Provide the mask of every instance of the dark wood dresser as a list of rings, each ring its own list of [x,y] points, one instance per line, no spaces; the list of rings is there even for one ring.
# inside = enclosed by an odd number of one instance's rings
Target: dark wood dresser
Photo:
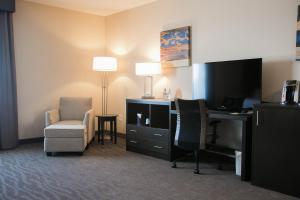
[[[126,102],[126,148],[128,151],[132,151],[160,158],[171,161],[173,158],[173,151],[170,149],[175,148],[172,144],[175,132],[176,120],[175,116],[170,113],[172,102],[170,101],[153,99],[149,100],[143,99],[127,99]]]

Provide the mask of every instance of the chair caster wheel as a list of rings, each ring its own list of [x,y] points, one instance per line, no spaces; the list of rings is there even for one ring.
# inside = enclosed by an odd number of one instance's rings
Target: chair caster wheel
[[[222,164],[219,164],[217,167],[218,170],[223,170],[223,168]]]
[[[195,169],[194,172],[194,174],[200,174],[199,170]]]
[[[172,168],[177,168],[177,167],[176,163],[173,163],[171,167]]]

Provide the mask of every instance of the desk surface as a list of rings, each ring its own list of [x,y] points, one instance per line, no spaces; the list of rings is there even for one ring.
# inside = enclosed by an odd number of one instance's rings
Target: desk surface
[[[235,113],[226,111],[212,110],[208,110],[208,114],[209,118],[225,119],[234,120],[240,120],[245,121],[252,117],[252,113]],[[171,107],[173,100],[157,99],[132,99],[126,98],[127,102],[132,103],[150,104],[165,105],[171,106],[170,114],[176,114],[176,109],[175,111],[172,105]]]
[[[245,121],[252,117],[252,113],[233,113],[225,111],[208,110],[208,117],[211,118],[223,119],[236,120],[240,120]],[[176,114],[176,110],[170,110],[171,115],[172,114]]]
[[[252,117],[253,114],[251,113],[233,113],[225,111],[219,111],[213,110],[209,110],[208,113],[209,118],[225,119],[234,120],[240,120],[245,121]]]

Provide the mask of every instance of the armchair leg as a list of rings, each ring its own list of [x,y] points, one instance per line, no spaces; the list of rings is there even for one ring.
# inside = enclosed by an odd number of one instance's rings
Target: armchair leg
[[[194,174],[199,174],[199,150],[195,150],[194,153],[195,157],[196,167],[194,171]]]
[[[46,152],[46,155],[49,156],[53,156],[52,152]]]

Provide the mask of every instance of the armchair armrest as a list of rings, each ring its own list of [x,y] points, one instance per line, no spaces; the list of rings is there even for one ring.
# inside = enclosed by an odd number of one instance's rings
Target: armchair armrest
[[[59,113],[58,109],[52,109],[54,110],[46,111],[45,114],[45,123],[46,127],[50,125],[59,121],[60,119]]]
[[[87,131],[88,141],[89,142],[93,139],[94,135],[94,110],[92,109],[86,112],[84,117],[83,124],[87,127]]]

